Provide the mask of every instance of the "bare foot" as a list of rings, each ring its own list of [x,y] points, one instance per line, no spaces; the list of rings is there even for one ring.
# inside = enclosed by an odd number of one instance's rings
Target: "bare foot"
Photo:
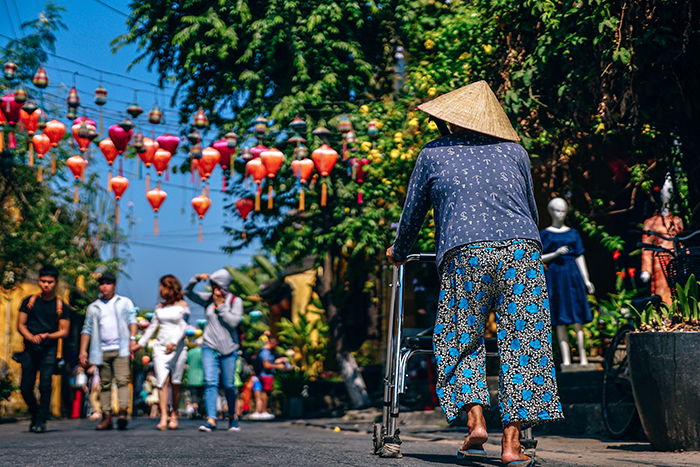
[[[468,419],[467,424],[470,433],[466,436],[461,449],[465,451],[471,449],[483,449],[483,445],[488,441],[488,435],[485,420],[483,414],[483,407],[477,404],[471,404],[467,410]]]
[[[168,429],[168,420],[166,419],[161,419],[160,423],[156,425],[156,428],[161,431],[164,431]]]
[[[506,426],[503,432],[501,461],[505,464],[516,461],[529,461],[530,457],[526,456],[523,452],[520,442],[520,423],[516,422]]]

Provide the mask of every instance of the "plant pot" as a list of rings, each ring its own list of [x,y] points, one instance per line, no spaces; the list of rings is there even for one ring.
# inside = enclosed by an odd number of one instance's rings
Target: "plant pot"
[[[303,408],[303,404],[304,400],[302,397],[289,397],[287,401],[287,414],[286,414],[288,418],[297,419],[302,417],[304,412]]]
[[[700,332],[645,332],[643,333],[630,333],[628,337],[628,357],[634,395],[636,405],[644,431],[654,447],[660,450],[700,450]]]

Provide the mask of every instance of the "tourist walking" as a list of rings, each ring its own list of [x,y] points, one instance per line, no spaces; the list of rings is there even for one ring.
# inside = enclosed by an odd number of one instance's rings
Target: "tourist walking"
[[[216,429],[217,408],[216,404],[219,382],[223,388],[227,402],[228,428],[231,432],[240,430],[235,410],[236,404],[236,387],[234,383],[234,375],[238,350],[240,346],[237,328],[242,318],[243,304],[241,299],[228,292],[232,276],[224,269],[220,269],[211,274],[198,274],[192,278],[186,288],[186,296],[194,302],[204,307],[207,321],[202,338],[202,361],[205,383],[204,399],[207,420],[199,427],[199,431],[210,432]],[[197,283],[208,281],[212,292],[198,292],[194,290]]]
[[[117,428],[123,430],[128,427],[127,411],[130,399],[129,383],[131,375],[130,360],[133,353],[136,349],[136,338],[137,324],[134,303],[128,298],[116,294],[116,278],[111,272],[104,272],[98,279],[100,297],[88,306],[85,320],[81,335],[79,359],[82,366],[86,367],[90,364],[98,366],[101,386],[100,399],[102,417],[95,429],[100,430],[109,430],[113,429],[111,388],[113,381],[116,382],[118,395],[118,413]]]
[[[20,389],[31,416],[29,432],[44,433],[49,416],[52,387],[52,376],[56,370],[58,355],[58,341],[68,335],[72,309],[55,295],[59,274],[58,269],[51,265],[46,265],[39,270],[38,279],[39,293],[25,298],[20,305],[17,330],[24,339],[24,351],[17,353],[13,356],[22,366]],[[39,384],[40,400],[38,403],[34,393],[37,377],[39,372]]]
[[[433,206],[436,230],[437,263],[441,279],[437,317],[433,337],[438,372],[437,393],[448,420],[455,420],[463,410],[467,414],[469,433],[459,451],[460,456],[486,456],[483,448],[488,436],[482,408],[490,403],[485,372],[484,329],[490,311],[495,311],[498,325],[497,335],[500,359],[499,401],[503,430],[501,461],[509,465],[530,465],[535,462],[523,453],[519,440],[521,428],[562,418],[552,359],[550,316],[535,205],[528,154],[517,142],[519,138],[487,83],[481,80],[418,106],[435,120],[444,136],[425,145],[418,157],[409,184],[407,196],[394,245],[387,250],[388,260],[395,265],[404,262],[415,241],[429,207]]]
[[[178,429],[178,412],[181,393],[180,389],[187,359],[187,350],[185,344],[185,333],[190,312],[189,306],[183,299],[182,287],[178,279],[172,275],[164,275],[159,282],[159,288],[161,303],[157,304],[151,321],[138,343],[139,347],[145,347],[157,331],[157,336],[153,346],[153,361],[157,387],[159,387],[160,421],[156,426],[157,430]],[[168,401],[172,401],[172,405],[168,411]]]

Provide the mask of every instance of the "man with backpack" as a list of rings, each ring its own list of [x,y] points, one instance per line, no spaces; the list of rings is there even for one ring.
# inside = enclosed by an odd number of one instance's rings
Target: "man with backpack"
[[[113,429],[111,388],[113,380],[117,382],[119,408],[117,426],[118,430],[125,430],[128,424],[127,411],[130,402],[129,383],[131,375],[131,356],[137,347],[136,342],[137,323],[135,306],[130,299],[116,294],[116,278],[111,272],[104,272],[98,279],[99,289],[101,297],[88,306],[85,320],[81,335],[79,359],[82,366],[87,368],[88,364],[98,365],[101,382],[100,400],[102,408],[102,419],[95,428],[100,431]]]
[[[53,265],[45,265],[39,272],[38,282],[40,293],[25,298],[21,303],[17,329],[24,339],[24,351],[15,355],[15,359],[21,363],[22,369],[20,389],[31,415],[29,432],[42,433],[46,432],[46,423],[49,416],[52,387],[52,376],[57,369],[57,364],[60,358],[59,341],[68,334],[72,309],[55,295],[59,272]],[[34,392],[37,373],[39,371],[39,383],[40,401],[38,404]]]
[[[207,321],[202,338],[202,362],[205,384],[204,398],[207,420],[198,429],[204,432],[210,432],[216,429],[217,410],[216,405],[220,375],[228,406],[229,431],[240,431],[235,409],[237,400],[235,381],[234,382],[237,354],[240,344],[237,328],[242,318],[243,304],[241,299],[228,292],[232,276],[224,269],[220,269],[211,274],[199,274],[191,279],[185,290],[185,295],[192,301],[204,307]],[[193,291],[199,281],[209,281],[211,293]]]

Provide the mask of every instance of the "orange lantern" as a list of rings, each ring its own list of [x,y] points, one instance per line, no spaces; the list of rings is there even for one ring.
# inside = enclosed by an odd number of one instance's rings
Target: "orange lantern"
[[[211,200],[207,196],[203,195],[199,195],[191,200],[191,203],[200,220],[198,228],[198,241],[203,241],[203,226],[201,221],[211,205]]]
[[[211,175],[211,173],[219,162],[221,157],[220,152],[212,147],[208,147],[202,150],[202,157],[198,161],[197,166],[200,176],[203,181],[207,180]]]
[[[119,201],[126,190],[129,184],[129,179],[119,175],[112,178],[110,184],[116,200],[115,205],[115,225],[119,225]]]
[[[312,158],[316,168],[322,177],[328,177],[333,169],[339,157],[338,153],[327,144],[324,144],[312,152]],[[326,206],[327,202],[327,182],[322,182],[321,206]]]
[[[299,160],[292,161],[291,167],[294,175],[300,179],[301,187],[299,201],[299,210],[302,211],[305,209],[305,194],[304,187],[313,172],[315,166],[312,160],[307,158]]]
[[[161,206],[167,197],[167,193],[159,188],[157,187],[147,192],[146,196],[148,200],[151,205],[154,212],[154,235],[159,235],[158,213]]]
[[[273,192],[272,179],[274,178],[284,162],[284,154],[276,148],[272,148],[265,151],[260,154],[260,158],[264,166],[267,173],[267,177],[271,180],[268,181],[268,209],[273,209]]]
[[[74,139],[77,143],[80,151],[84,152],[88,149],[91,139],[87,135],[88,130],[90,129],[90,125],[84,122],[76,123],[77,124],[72,125],[71,130],[72,135]],[[94,125],[92,125],[92,129],[95,129]],[[86,135],[82,135],[84,132]]]
[[[237,200],[235,204],[236,208],[238,211],[241,218],[245,221],[247,217],[254,208],[254,202],[247,198],[242,198]],[[245,230],[242,233],[242,239],[247,237]]]
[[[147,169],[146,176],[146,191],[150,191],[150,170],[148,170],[153,162],[154,157],[156,152],[159,148],[159,143],[151,138],[144,137],[143,140],[142,151],[138,153],[140,158],[145,165]]]
[[[50,150],[51,146],[51,141],[47,135],[43,134],[35,134],[32,138],[32,145],[39,159],[43,159],[44,155]],[[43,169],[41,164],[39,163],[37,175],[37,182],[42,182],[43,180],[42,171]]]
[[[246,175],[250,175],[254,181],[257,185],[255,203],[255,211],[260,211],[261,184],[263,180],[267,175],[267,171],[260,158],[252,159],[246,163]]]
[[[61,122],[56,120],[52,120],[47,122],[46,126],[43,131],[48,136],[51,141],[51,146],[56,148],[58,144],[64,136],[66,132],[66,126]],[[51,172],[56,174],[56,154],[54,153],[52,158],[51,167]]]
[[[99,142],[99,147],[105,158],[109,166],[107,190],[111,191],[112,170],[112,166],[119,154],[119,152],[113,142],[109,137],[104,139]]]
[[[78,155],[74,155],[67,159],[66,163],[68,167],[72,173],[75,179],[74,192],[74,203],[77,204],[79,203],[79,187],[78,182],[82,177],[84,173],[85,169],[87,165],[87,161],[82,156]]]
[[[170,159],[171,161],[172,155],[170,151],[160,148],[155,151],[153,159],[153,164],[155,168],[158,175],[162,175],[163,172],[167,170]]]

